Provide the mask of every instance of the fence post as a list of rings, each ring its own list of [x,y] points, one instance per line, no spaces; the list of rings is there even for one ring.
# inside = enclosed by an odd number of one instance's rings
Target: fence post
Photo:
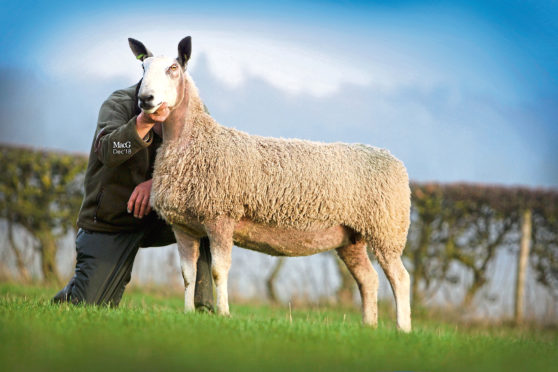
[[[524,298],[526,275],[531,239],[532,223],[532,213],[530,209],[524,209],[521,222],[521,237],[520,248],[518,258],[516,282],[514,319],[516,324],[520,324],[523,320],[524,302]]]

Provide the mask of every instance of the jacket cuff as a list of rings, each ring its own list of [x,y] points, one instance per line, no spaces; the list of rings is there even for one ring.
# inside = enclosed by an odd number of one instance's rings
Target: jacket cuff
[[[153,138],[153,131],[152,129],[147,132],[147,134],[143,137],[143,141],[148,144],[152,142]]]

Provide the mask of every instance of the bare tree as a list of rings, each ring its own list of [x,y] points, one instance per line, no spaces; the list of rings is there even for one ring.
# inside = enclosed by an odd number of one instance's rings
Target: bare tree
[[[275,264],[266,279],[266,288],[267,296],[270,301],[274,303],[279,303],[279,297],[278,297],[275,285],[276,285],[276,281],[281,269],[284,265],[285,261],[285,257],[279,257],[275,260]]]

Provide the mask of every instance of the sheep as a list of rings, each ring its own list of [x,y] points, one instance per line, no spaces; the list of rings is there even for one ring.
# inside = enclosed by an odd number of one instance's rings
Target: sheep
[[[218,314],[229,315],[227,283],[233,245],[277,256],[304,256],[335,249],[357,282],[362,300],[362,320],[365,325],[376,327],[378,278],[367,253],[367,247],[372,250],[390,282],[395,297],[398,329],[409,333],[411,329],[410,296],[410,279],[401,259],[410,222],[410,192],[408,176],[403,164],[386,150],[362,144],[325,143],[296,139],[282,139],[257,136],[219,125],[206,111],[195,84],[186,68],[191,52],[191,37],[186,37],[178,44],[178,58],[153,57],[140,41],[129,39],[132,52],[143,62],[144,72],[138,96],[144,110],[155,111],[163,101],[172,109],[163,126],[163,142],[156,156],[150,202],[153,207],[172,227],[177,240],[185,289],[185,311],[193,311],[196,264],[199,254],[199,238],[209,236],[212,259],[212,273],[216,287]]]

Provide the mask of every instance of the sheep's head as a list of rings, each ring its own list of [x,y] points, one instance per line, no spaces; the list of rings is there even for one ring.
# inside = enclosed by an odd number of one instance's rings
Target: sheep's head
[[[140,88],[138,92],[138,105],[144,112],[149,113],[155,112],[164,101],[171,109],[179,102],[181,98],[179,90],[182,84],[187,63],[191,54],[191,37],[189,36],[181,40],[178,46],[178,58],[173,58],[162,56],[153,57],[153,54],[139,41],[129,38],[130,47],[137,59],[141,61],[144,70]]]

